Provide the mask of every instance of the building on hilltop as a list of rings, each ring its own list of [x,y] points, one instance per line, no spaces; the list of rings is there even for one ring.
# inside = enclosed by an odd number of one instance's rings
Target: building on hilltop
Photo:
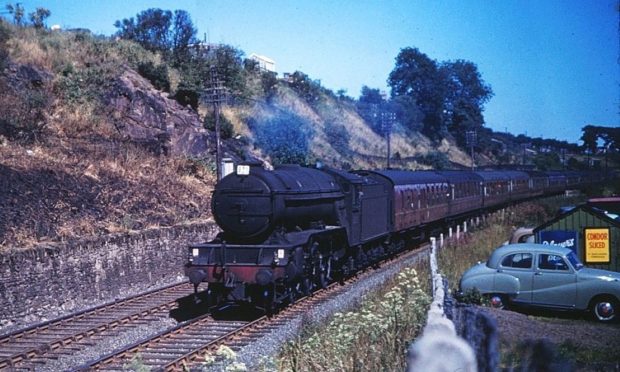
[[[260,69],[264,71],[271,72],[276,72],[275,65],[275,61],[267,57],[253,53],[249,55],[249,59],[257,62]]]

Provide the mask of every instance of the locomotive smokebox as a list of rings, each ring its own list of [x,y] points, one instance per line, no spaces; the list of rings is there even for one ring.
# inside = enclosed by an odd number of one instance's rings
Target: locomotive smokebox
[[[273,171],[266,171],[260,165],[253,164],[225,177],[216,185],[212,200],[212,209],[215,220],[224,231],[228,241],[245,241],[267,237],[278,225],[287,229],[306,227],[315,222],[321,222],[325,224],[337,224],[337,217],[335,203],[343,198],[340,188],[332,176],[319,170],[292,165],[279,166]]]

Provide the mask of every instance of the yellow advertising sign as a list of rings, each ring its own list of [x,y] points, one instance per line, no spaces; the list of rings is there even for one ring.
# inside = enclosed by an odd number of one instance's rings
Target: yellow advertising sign
[[[585,257],[586,263],[605,263],[610,262],[609,228],[585,228]]]

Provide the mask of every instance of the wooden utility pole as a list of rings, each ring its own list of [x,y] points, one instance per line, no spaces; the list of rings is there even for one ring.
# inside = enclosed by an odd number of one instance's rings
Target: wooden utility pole
[[[477,141],[477,135],[476,131],[472,130],[466,132],[466,140],[467,144],[470,148],[471,160],[471,170],[473,171],[475,170],[474,151],[474,146],[476,145]]]
[[[206,86],[208,87],[206,90],[205,99],[206,103],[211,103],[213,106],[215,121],[216,149],[216,174],[218,182],[222,177],[222,169],[221,171],[222,164],[220,126],[220,112],[221,106],[226,100],[226,92],[223,86],[223,82],[219,80],[217,70],[215,66],[211,66],[208,80]]]
[[[383,111],[381,114],[381,125],[386,137],[387,145],[387,169],[391,169],[390,157],[391,159],[391,133],[393,125],[395,121],[396,117],[395,113],[387,111]]]

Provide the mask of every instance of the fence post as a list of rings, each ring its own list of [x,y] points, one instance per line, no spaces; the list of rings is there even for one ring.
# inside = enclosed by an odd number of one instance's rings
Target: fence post
[[[436,238],[434,237],[430,237],[431,249],[430,262],[431,270],[432,276],[433,274],[434,276],[437,271],[436,252]],[[435,293],[435,282],[433,279],[432,283],[433,287],[433,293]]]
[[[458,241],[460,238],[460,225],[457,225],[456,234],[456,240]]]
[[[449,227],[449,238],[452,238],[453,234],[453,228],[451,227]]]
[[[440,245],[439,243],[440,248],[443,248],[444,242],[444,235],[442,232],[440,235]]]
[[[467,221],[464,221],[463,224],[463,233],[466,234],[467,232]]]

